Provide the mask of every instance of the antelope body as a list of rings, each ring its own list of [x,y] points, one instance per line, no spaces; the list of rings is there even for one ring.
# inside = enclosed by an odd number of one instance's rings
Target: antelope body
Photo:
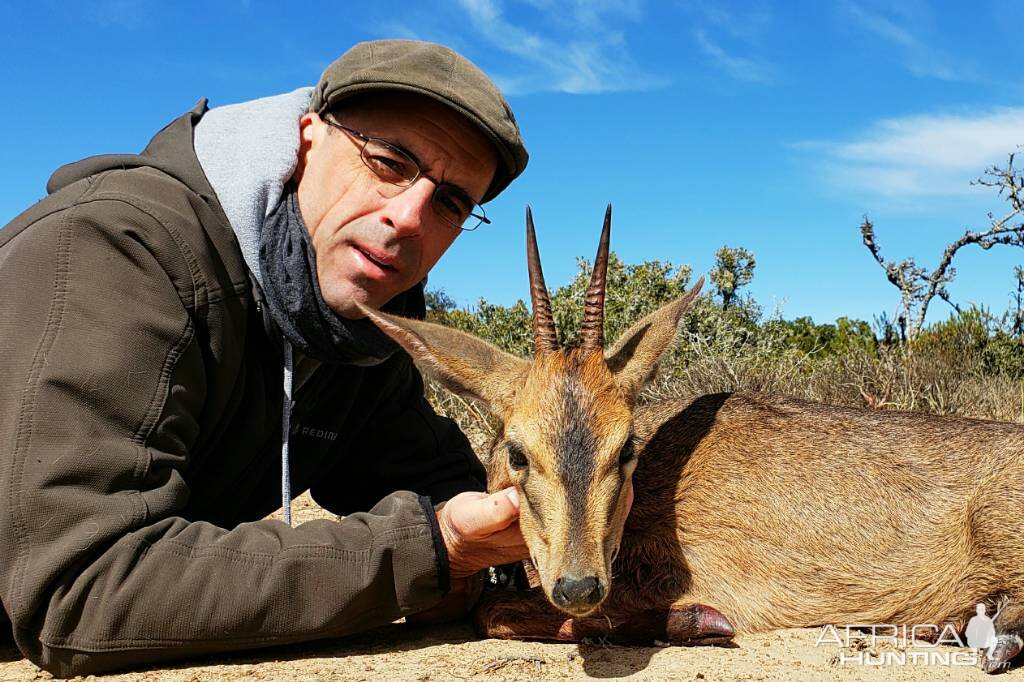
[[[421,368],[457,392],[483,401],[504,424],[489,458],[489,487],[494,491],[514,484],[521,498],[520,522],[542,590],[490,595],[477,613],[480,630],[492,636],[571,640],[594,635],[637,644],[655,638],[681,643],[726,642],[734,633],[829,624],[962,624],[980,602],[1005,604],[995,621],[1000,643],[984,667],[997,672],[1020,651],[1024,617],[1024,426],[980,420],[832,407],[794,399],[740,394],[720,394],[636,406],[637,394],[674,338],[681,315],[702,284],[634,325],[607,352],[603,346],[603,302],[610,219],[609,207],[592,279],[580,343],[559,349],[529,213],[527,232],[536,353],[533,361],[518,359],[462,332],[366,310],[368,316],[410,353]]]

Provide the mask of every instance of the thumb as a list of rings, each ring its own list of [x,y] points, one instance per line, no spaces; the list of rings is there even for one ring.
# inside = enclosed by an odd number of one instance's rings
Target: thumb
[[[506,528],[517,520],[519,512],[518,494],[513,486],[489,495],[472,500],[459,514],[460,518],[457,523],[464,537],[483,537],[497,532]]]

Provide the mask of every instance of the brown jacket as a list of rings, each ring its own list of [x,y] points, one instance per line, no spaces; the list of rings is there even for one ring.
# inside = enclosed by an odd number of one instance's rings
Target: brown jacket
[[[296,391],[291,442],[293,491],[311,490],[316,501],[345,519],[310,522],[294,528],[262,518],[279,506],[282,361],[277,341],[265,331],[238,244],[192,150],[192,129],[206,109],[203,103],[160,132],[141,155],[94,157],[59,170],[50,181],[48,196],[0,230],[0,554],[0,601],[12,621],[17,645],[33,662],[58,675],[75,675],[201,654],[337,636],[385,623],[435,605],[448,588],[447,564],[430,505],[467,489],[483,489],[483,471],[463,435],[425,403],[420,376],[403,353],[374,368],[323,365]]]

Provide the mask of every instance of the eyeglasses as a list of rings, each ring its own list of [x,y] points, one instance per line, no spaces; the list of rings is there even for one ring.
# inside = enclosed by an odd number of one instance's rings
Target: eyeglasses
[[[431,180],[436,186],[432,196],[432,206],[438,217],[455,229],[473,232],[481,223],[491,224],[482,207],[459,188],[453,185],[440,182],[423,172],[418,163],[406,152],[386,140],[367,136],[355,130],[324,117],[321,120],[359,140],[362,144],[360,152],[361,160],[374,174],[386,183],[407,189],[421,177]]]

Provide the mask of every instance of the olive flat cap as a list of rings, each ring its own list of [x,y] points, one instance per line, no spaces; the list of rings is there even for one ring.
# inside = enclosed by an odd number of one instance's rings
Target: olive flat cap
[[[349,97],[375,91],[393,90],[411,92],[430,97],[452,108],[475,124],[496,147],[500,163],[494,179],[482,200],[490,200],[507,187],[527,167],[528,155],[515,118],[507,101],[493,82],[474,64],[445,46],[433,43],[409,40],[380,40],[358,43],[326,68],[314,91],[309,109],[313,112],[323,113]]]

